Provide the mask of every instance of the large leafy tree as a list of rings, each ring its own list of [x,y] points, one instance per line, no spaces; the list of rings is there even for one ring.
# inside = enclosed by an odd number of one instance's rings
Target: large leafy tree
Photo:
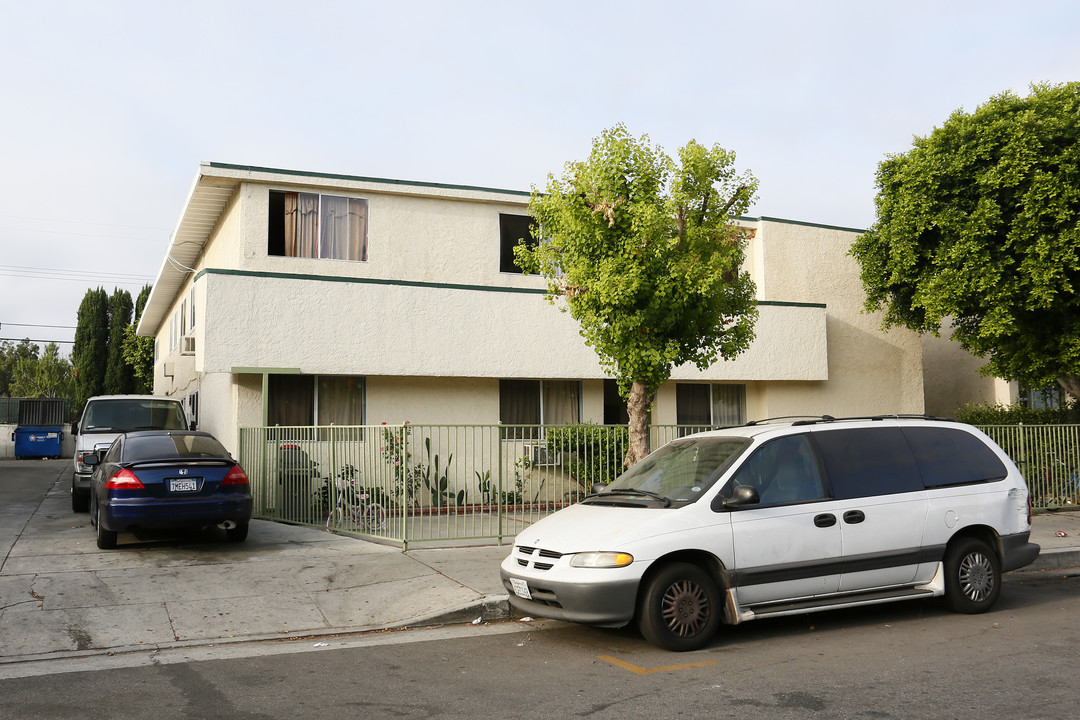
[[[0,342],[0,397],[16,397],[17,395],[12,392],[11,387],[16,366],[22,361],[26,359],[36,360],[39,355],[39,346],[28,339],[24,339],[17,344],[6,341]]]
[[[108,302],[109,312],[109,321],[107,363],[103,389],[106,394],[127,394],[133,392],[134,380],[132,369],[125,360],[123,351],[124,347],[125,332],[132,322],[133,303],[129,291],[121,289],[115,289]]]
[[[80,412],[87,399],[103,392],[105,376],[108,360],[109,314],[109,297],[103,288],[87,290],[78,310],[72,358],[76,376],[76,413]]]
[[[40,357],[23,357],[15,364],[11,386],[12,396],[31,398],[71,398],[74,393],[74,377],[71,363],[60,355],[58,344],[48,343]]]
[[[632,465],[649,452],[647,414],[658,388],[669,379],[673,367],[690,362],[703,370],[719,358],[732,358],[750,346],[756,314],[754,283],[741,268],[748,232],[731,221],[747,210],[756,193],[757,181],[747,172],[739,175],[733,167],[734,154],[717,146],[709,149],[692,140],[678,152],[678,163],[644,137],[635,140],[621,124],[595,138],[589,159],[566,164],[562,178],[549,175],[546,191],[533,190],[528,211],[538,223],[535,243],[520,243],[514,253],[524,271],[541,273],[548,281],[549,301],[561,298],[570,314],[580,323],[580,333],[598,355],[602,366],[618,381],[620,392],[628,402],[631,441],[625,463]]]
[[[860,262],[867,310],[885,309],[885,326],[904,326],[920,332],[937,333],[944,322],[952,322],[953,336],[967,350],[987,360],[983,373],[1040,386],[1056,381],[1076,398],[1080,393],[1080,82],[1057,85],[1034,85],[1025,98],[1006,91],[969,113],[959,110],[926,137],[915,137],[912,150],[881,161],[877,174],[877,222],[853,244],[851,254]]]

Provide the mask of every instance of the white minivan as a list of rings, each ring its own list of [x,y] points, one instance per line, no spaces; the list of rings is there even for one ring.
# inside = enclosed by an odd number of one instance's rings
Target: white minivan
[[[138,430],[195,430],[194,422],[190,424],[182,402],[175,398],[144,395],[107,395],[90,397],[87,401],[80,420],[72,425],[72,434],[75,439],[75,447],[71,488],[72,511],[77,512],[88,512],[90,502],[90,480],[93,468],[83,462],[87,455],[96,454],[100,460],[114,440],[122,433]]]
[[[666,444],[598,492],[530,526],[516,537],[512,552],[501,565],[501,576],[513,607],[521,613],[612,628],[636,622],[646,640],[676,652],[700,648],[710,640],[721,623],[941,595],[955,612],[978,613],[990,608],[1000,592],[1001,573],[1033,563],[1041,548],[1029,542],[1031,514],[1026,483],[1012,462],[994,442],[972,426],[929,418],[888,417],[837,419],[826,416],[790,422],[765,421],[684,437]]]

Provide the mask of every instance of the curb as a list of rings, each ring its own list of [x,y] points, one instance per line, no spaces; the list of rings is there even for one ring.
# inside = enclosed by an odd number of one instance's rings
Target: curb
[[[1080,548],[1076,549],[1042,550],[1035,561],[1015,572],[1020,572],[1061,569],[1076,567],[1080,567]]]

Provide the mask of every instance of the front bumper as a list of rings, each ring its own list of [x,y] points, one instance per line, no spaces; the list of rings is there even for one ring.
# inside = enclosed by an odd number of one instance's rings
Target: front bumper
[[[512,555],[503,564],[500,570],[501,580],[508,593],[511,606],[519,613],[597,626],[619,627],[627,624],[634,618],[639,578],[615,578],[601,582],[572,582],[564,580],[540,578],[515,572],[506,565],[516,563]],[[516,594],[511,577],[526,582],[531,599],[523,598]]]

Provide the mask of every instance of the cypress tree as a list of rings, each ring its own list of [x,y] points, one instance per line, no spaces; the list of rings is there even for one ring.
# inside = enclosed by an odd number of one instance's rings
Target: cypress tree
[[[113,294],[108,300],[109,313],[107,363],[104,379],[104,394],[128,394],[133,391],[134,380],[131,368],[124,360],[123,349],[125,330],[131,323],[133,306],[130,294],[127,290],[115,289]]]
[[[83,299],[78,310],[76,330],[72,356],[76,374],[76,413],[80,414],[88,397],[103,394],[105,374],[108,361],[108,341],[109,321],[108,296],[102,287],[95,290],[88,290]]]

